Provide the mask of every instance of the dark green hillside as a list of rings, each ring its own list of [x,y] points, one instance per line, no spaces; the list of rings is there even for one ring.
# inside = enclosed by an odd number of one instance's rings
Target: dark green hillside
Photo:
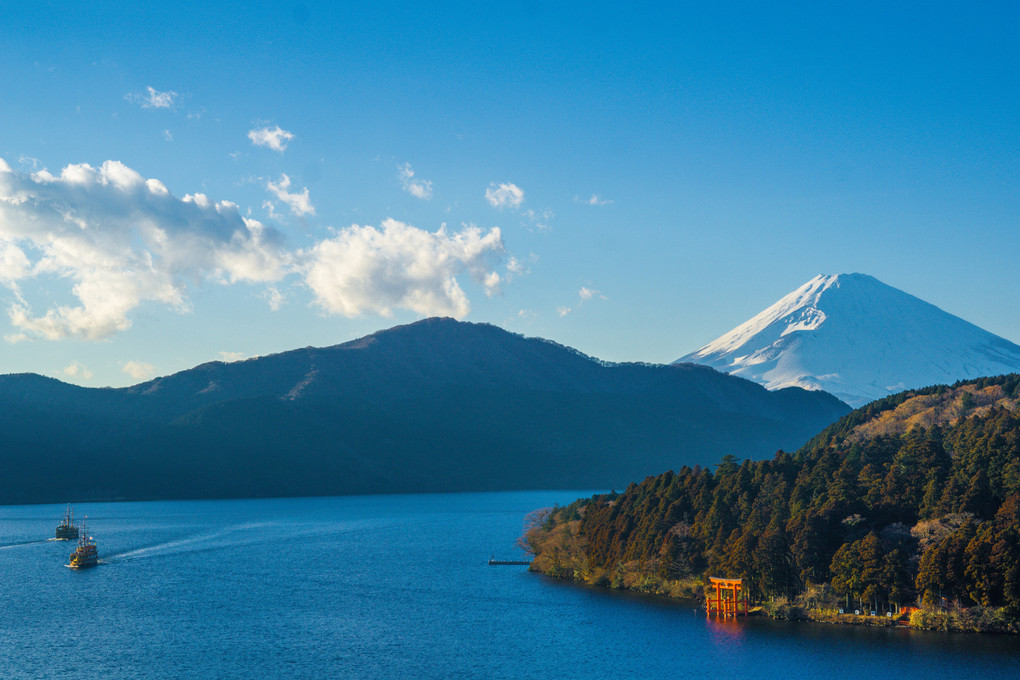
[[[215,362],[124,389],[86,389],[31,375],[0,376],[0,503],[61,502],[67,500],[279,496],[554,488],[606,488],[671,467],[709,463],[725,452],[765,458],[779,445],[796,446],[850,409],[829,394],[794,389],[771,392],[754,383],[698,365],[607,364],[552,342],[512,334],[493,326],[430,318],[333,347],[304,349],[227,364]]]
[[[900,612],[900,607],[920,602],[932,610],[947,607],[975,627],[1016,630],[1020,603],[1020,375],[1011,375],[904,393],[870,404],[828,427],[793,455],[781,451],[771,460],[740,463],[729,455],[712,471],[686,467],[632,484],[624,492],[581,500],[542,519],[525,538],[537,555],[533,567],[550,574],[624,587],[679,593],[707,574],[744,578],[758,601],[786,601],[818,609],[822,607]],[[934,625],[922,616],[919,625]]]

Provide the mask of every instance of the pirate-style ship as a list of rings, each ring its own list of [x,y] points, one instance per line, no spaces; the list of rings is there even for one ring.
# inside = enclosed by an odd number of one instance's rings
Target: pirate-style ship
[[[95,566],[98,562],[98,552],[94,539],[88,535],[84,519],[81,525],[79,542],[75,551],[71,553],[68,566],[75,569],[82,569]]]
[[[79,531],[73,522],[73,512],[69,504],[68,504],[63,521],[56,529],[56,539],[61,540],[72,540],[79,538]]]

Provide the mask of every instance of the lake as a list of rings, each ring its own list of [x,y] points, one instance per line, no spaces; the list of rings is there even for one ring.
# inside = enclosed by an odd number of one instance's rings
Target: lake
[[[514,544],[528,511],[592,494],[586,491],[565,491],[286,499],[79,504],[75,516],[86,514],[101,555],[99,567],[78,572],[65,567],[75,542],[50,540],[65,506],[0,506],[0,654],[0,678],[658,678],[855,678],[859,677],[1013,679],[1020,677],[1020,638],[1004,636],[930,633],[749,619],[725,623],[709,621],[689,603],[673,602],[554,581],[514,566],[487,566],[488,557],[521,558]]]

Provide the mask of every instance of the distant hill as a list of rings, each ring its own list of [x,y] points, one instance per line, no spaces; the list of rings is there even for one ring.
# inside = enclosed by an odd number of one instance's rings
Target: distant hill
[[[599,495],[537,517],[525,540],[536,556],[531,568],[556,576],[611,586],[677,595],[693,595],[706,575],[742,578],[749,594],[775,615],[878,624],[908,606],[924,606],[924,611],[910,618],[911,625],[927,628],[1020,632],[1020,375],[1014,374],[901,393],[868,404],[827,427],[794,454],[780,452],[771,460],[742,462],[725,457],[711,470],[685,467],[632,483],[623,493]],[[836,615],[841,610],[876,611],[882,619]]]
[[[703,367],[604,363],[552,342],[512,334],[490,325],[432,318],[331,347],[302,349],[234,363],[215,362],[124,389],[88,389],[33,375],[0,375],[0,428],[4,431],[0,503],[49,502],[82,499],[276,496],[540,488],[609,488],[667,467],[708,462],[726,454],[763,458],[781,447],[793,448],[850,409],[831,395],[794,388],[770,392],[756,384]]]
[[[855,407],[906,389],[910,389],[1020,371],[1020,346],[862,273],[816,277],[753,318],[695,352],[680,358],[677,362],[695,362],[759,382],[771,389],[794,386],[827,391]]]

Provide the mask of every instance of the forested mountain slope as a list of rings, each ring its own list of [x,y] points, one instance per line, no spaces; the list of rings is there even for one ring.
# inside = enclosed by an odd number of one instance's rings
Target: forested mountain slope
[[[679,582],[709,574],[746,579],[754,599],[799,598],[802,605],[885,611],[919,601],[928,606],[983,607],[1004,619],[987,627],[1015,630],[1020,602],[1020,379],[1016,374],[903,393],[869,404],[828,427],[794,454],[780,452],[770,461],[723,459],[714,471],[685,467],[631,484],[624,492],[584,499],[540,518],[525,538],[537,555],[532,568],[554,575],[617,586],[669,591]]]
[[[0,503],[104,499],[282,496],[549,488],[608,488],[669,467],[711,462],[727,452],[766,457],[782,446],[797,446],[850,409],[831,395],[794,388],[771,392],[757,384],[701,366],[607,364],[550,341],[516,335],[490,325],[429,318],[331,347],[302,349],[231,363],[214,362],[124,389],[87,389],[32,375],[0,375],[0,465]]]

